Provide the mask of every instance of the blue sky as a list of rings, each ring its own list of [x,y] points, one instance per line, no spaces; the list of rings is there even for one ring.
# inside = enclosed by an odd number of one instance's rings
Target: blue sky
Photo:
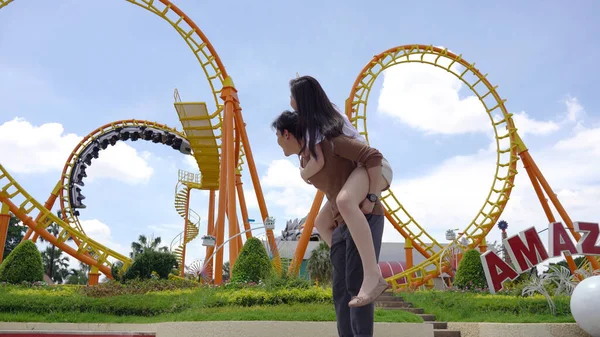
[[[216,2],[176,1],[177,5],[193,19],[211,41],[236,84],[270,214],[278,218],[278,230],[290,218],[303,215],[309,208],[315,190],[297,178],[294,158],[283,157],[268,124],[282,109],[289,109],[288,81],[297,73],[316,76],[336,104],[342,106],[359,71],[376,54],[394,46],[417,43],[447,47],[477,66],[497,88],[512,113],[526,113],[517,125],[533,155],[574,218],[598,222],[599,215],[595,207],[600,201],[600,174],[595,172],[600,160],[600,102],[595,91],[598,74],[596,58],[600,51],[600,27],[592,21],[600,6],[595,1],[578,1],[575,5],[563,1],[497,2],[462,1],[441,3],[380,1],[367,6],[365,2],[306,1],[293,3],[279,1],[233,2],[225,9]],[[133,118],[152,120],[182,129],[173,106],[173,90],[177,87],[184,101],[212,101],[204,73],[186,44],[165,21],[125,1],[66,1],[19,0],[0,10],[0,161],[37,200],[44,202],[59,177],[62,166],[79,137],[110,121]],[[445,228],[464,228],[482,205],[492,177],[493,159],[488,152],[490,132],[426,132],[441,128],[414,118],[410,125],[405,118],[446,111],[419,111],[421,105],[404,106],[402,111],[384,111],[377,104],[384,94],[385,76],[379,76],[369,101],[369,129],[372,145],[381,150],[394,166],[396,193],[421,223],[441,241]],[[159,234],[166,244],[183,228],[183,222],[172,207],[178,168],[195,171],[187,159],[167,147],[129,142],[104,152],[84,190],[88,208],[81,213],[91,233],[125,255],[139,234]],[[520,163],[521,174],[504,216],[513,232],[534,225],[544,229],[546,221]],[[192,207],[206,219],[207,193],[194,192]],[[440,81],[419,84],[425,90],[449,93]],[[203,258],[204,252],[198,241],[189,250],[188,259]],[[414,84],[420,70],[416,68],[405,80],[408,85]],[[471,94],[462,87],[453,99],[461,101]],[[387,101],[401,98],[390,83]],[[388,228],[385,240],[400,241],[400,236]],[[261,218],[250,199],[250,218]],[[390,79],[404,76],[400,70],[386,74]],[[251,193],[250,177],[244,176],[245,189]],[[500,239],[495,230],[489,240]],[[39,162],[38,155],[43,153],[47,160]],[[486,164],[475,164],[480,156]]]

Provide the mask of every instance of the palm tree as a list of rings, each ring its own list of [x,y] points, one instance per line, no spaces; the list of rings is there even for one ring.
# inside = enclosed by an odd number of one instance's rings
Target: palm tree
[[[224,263],[222,269],[222,280],[224,281],[228,281],[230,278],[230,262],[228,261]]]
[[[50,244],[42,253],[42,259],[46,275],[52,279],[55,283],[62,283],[69,274],[68,268],[69,260],[67,256],[63,256],[63,251],[55,246]],[[57,223],[53,223],[45,229],[50,233],[57,238],[61,231],[60,227]],[[57,210],[57,216],[62,219],[62,214],[61,210]],[[39,238],[41,242],[47,242],[41,235]],[[67,241],[73,241],[72,237],[68,236]]]
[[[332,266],[330,260],[330,249],[326,242],[322,241],[316,249],[312,251],[311,255],[307,263],[307,270],[311,278],[322,284],[329,284],[332,279]]]
[[[151,237],[149,241],[145,235],[139,235],[137,242],[132,242],[131,244],[132,252],[130,253],[130,257],[133,258],[137,255],[144,252],[144,251],[149,250],[164,252],[168,252],[169,250],[167,246],[159,247],[162,238],[158,237],[154,238],[154,236]]]
[[[84,263],[80,262],[79,263],[79,267],[78,269],[72,268],[70,273],[71,273],[68,277],[65,283],[68,284],[78,284],[83,285],[87,284],[88,280],[88,275],[90,271],[90,266]]]

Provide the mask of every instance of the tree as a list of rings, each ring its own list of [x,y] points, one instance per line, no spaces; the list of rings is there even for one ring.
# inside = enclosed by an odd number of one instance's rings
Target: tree
[[[4,253],[3,257],[6,258],[10,253],[22,240],[27,229],[27,227],[20,224],[20,219],[15,216],[10,212],[10,217],[8,229],[6,242],[5,244]]]
[[[551,273],[552,269],[550,267],[554,266],[558,268],[559,267],[563,267],[569,270],[569,274],[571,274],[570,269],[565,259],[555,263],[551,263],[548,265],[548,269],[543,272],[543,274]],[[582,266],[585,262],[586,258],[585,256],[579,256],[575,258],[574,257],[574,262],[577,267],[578,268]]]
[[[27,282],[36,282],[43,281],[43,274],[44,276],[42,261],[40,253],[35,244],[31,240],[27,240],[20,243],[7,257],[0,266],[0,282],[6,282],[15,284],[26,281]]]
[[[315,280],[321,284],[329,284],[332,279],[332,265],[330,259],[330,249],[328,245],[324,241],[319,244],[319,246],[311,252],[311,255],[307,263],[307,270],[309,273],[312,280]]]
[[[73,284],[86,285],[88,281],[88,275],[90,271],[91,267],[83,262],[79,262],[79,268],[76,269],[74,268],[71,269],[70,274],[67,278],[65,283],[68,284]]]
[[[42,253],[42,257],[45,273],[56,283],[61,283],[68,277],[69,273],[68,267],[69,265],[69,260],[67,256],[63,256],[63,251],[55,246],[50,244]],[[61,231],[60,227],[57,223],[53,223],[45,229],[55,237],[58,237]],[[62,218],[61,210],[57,210],[57,217]],[[47,242],[41,235],[39,238],[41,242]],[[71,236],[69,236],[66,241],[71,241],[73,240]]]
[[[458,269],[455,275],[454,285],[460,289],[487,288],[487,281],[480,257],[480,252],[472,248],[465,253],[458,267]]]
[[[230,278],[230,262],[228,261],[224,263],[222,269],[222,280],[224,281],[228,281]]]
[[[131,245],[132,252],[130,254],[130,258],[135,258],[135,256],[142,253],[147,250],[162,252],[167,252],[170,250],[165,246],[158,248],[161,243],[161,238],[159,237],[154,238],[154,236],[151,237],[149,241],[145,235],[139,235],[137,242],[132,242]]]
[[[265,247],[259,239],[254,237],[247,239],[235,263],[231,272],[231,282],[238,282],[247,283],[252,282],[257,283],[271,276],[272,270],[272,265]]]

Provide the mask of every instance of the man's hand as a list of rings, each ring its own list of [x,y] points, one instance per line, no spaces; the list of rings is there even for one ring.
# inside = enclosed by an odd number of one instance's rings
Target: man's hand
[[[364,214],[371,214],[373,211],[375,204],[368,199],[365,198],[359,205],[361,210]]]

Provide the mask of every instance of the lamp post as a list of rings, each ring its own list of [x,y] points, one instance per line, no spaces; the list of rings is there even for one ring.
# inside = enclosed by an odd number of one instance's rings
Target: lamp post
[[[209,258],[204,261],[204,265],[203,270],[206,266],[221,248],[230,241],[241,235],[251,231],[259,229],[274,230],[275,226],[275,218],[271,217],[267,217],[264,221],[264,226],[254,227],[236,234],[225,241],[213,251]],[[203,246],[207,247],[211,246],[214,247],[216,243],[216,239],[212,236],[205,236],[201,239],[203,239]]]

